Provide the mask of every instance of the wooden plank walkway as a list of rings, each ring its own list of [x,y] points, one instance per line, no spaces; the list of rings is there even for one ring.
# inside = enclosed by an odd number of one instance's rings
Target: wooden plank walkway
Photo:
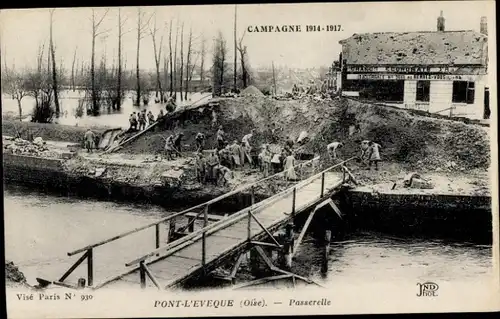
[[[176,286],[203,270],[202,259],[203,242],[200,238],[179,246],[176,251],[163,259],[161,254],[158,260],[146,265],[162,287],[167,288]],[[211,270],[220,263],[221,259],[226,259],[244,248],[248,239],[248,215],[244,214],[226,227],[206,235],[206,257],[205,270]],[[257,204],[257,208],[252,212],[264,227],[268,228],[282,224],[291,218],[293,192],[288,193],[277,199],[267,199]],[[299,211],[317,203],[321,196],[321,177],[296,190],[296,199],[295,210]],[[103,287],[113,289],[125,285],[135,284],[140,287],[140,275],[138,269],[116,280],[108,283]],[[324,189],[324,195],[329,194],[328,190],[340,182],[343,178],[336,173],[329,172],[325,174]],[[253,218],[251,224],[251,238],[261,237],[265,232]],[[153,283],[149,278],[146,282],[147,287],[154,287]],[[227,220],[221,220],[215,224],[222,224]],[[130,266],[131,271],[139,265]]]

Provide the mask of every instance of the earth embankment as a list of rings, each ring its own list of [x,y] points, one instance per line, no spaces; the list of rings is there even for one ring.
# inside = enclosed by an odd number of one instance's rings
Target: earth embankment
[[[170,133],[184,132],[183,147],[187,150],[195,150],[194,138],[199,131],[206,135],[208,149],[215,146],[215,136],[218,125],[222,125],[228,141],[239,140],[252,129],[256,130],[253,140],[255,146],[272,142],[271,130],[275,124],[276,131],[274,143],[281,144],[289,137],[296,139],[302,131],[307,131],[311,141],[305,145],[305,151],[321,154],[325,154],[327,144],[333,141],[342,141],[345,146],[340,153],[345,157],[360,154],[359,142],[363,140],[372,140],[382,145],[381,154],[383,161],[397,163],[412,169],[431,170],[452,168],[456,170],[480,169],[487,170],[490,164],[490,149],[489,128],[474,124],[413,114],[403,109],[391,108],[344,98],[338,98],[331,100],[318,100],[308,97],[298,100],[275,100],[269,97],[248,96],[235,98],[220,99],[216,105],[192,109],[183,116],[167,126],[161,126],[123,147],[120,152],[133,154],[142,153],[157,154],[163,152],[164,140]]]
[[[16,137],[19,135],[24,139],[40,137],[44,140],[59,141],[78,143],[82,143],[87,128],[74,126],[46,123],[21,122],[14,120],[2,119],[2,134]],[[105,131],[105,128],[92,127],[92,130],[99,135]]]

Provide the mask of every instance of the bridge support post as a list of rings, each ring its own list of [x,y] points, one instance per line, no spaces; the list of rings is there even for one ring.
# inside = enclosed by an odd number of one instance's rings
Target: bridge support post
[[[87,272],[88,277],[87,282],[88,280],[88,286],[90,286],[90,288],[93,284],[93,249],[89,249],[88,251],[87,264]]]
[[[155,247],[157,250],[160,246],[160,224],[156,224],[155,227]],[[156,256],[159,256],[159,254],[156,254]]]
[[[139,269],[140,271],[140,284],[142,289],[145,289],[146,287],[146,274],[144,261],[142,261],[141,260]]]
[[[194,226],[195,218],[197,217],[193,216],[189,216],[191,217],[188,217],[188,232],[190,233],[194,232]]]
[[[169,220],[169,224],[167,238],[167,243],[169,243],[173,237],[174,234],[176,229],[176,223],[174,218],[173,218]]]
[[[321,272],[325,275],[328,271],[328,261],[330,249],[331,234],[332,236],[331,230],[325,230],[324,237],[324,246],[323,250],[322,263]]]
[[[293,223],[290,223],[286,225],[285,232],[285,238],[283,248],[283,257],[284,265],[283,265],[285,269],[290,270],[292,266],[293,250],[294,233],[293,228]]]

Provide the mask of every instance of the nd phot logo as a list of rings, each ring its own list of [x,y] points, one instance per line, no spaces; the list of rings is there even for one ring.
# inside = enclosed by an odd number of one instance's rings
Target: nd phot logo
[[[426,282],[424,283],[417,283],[418,289],[419,287],[419,291],[417,294],[418,297],[433,297],[438,296],[437,293],[437,289],[438,291],[439,287],[436,283],[430,282]]]

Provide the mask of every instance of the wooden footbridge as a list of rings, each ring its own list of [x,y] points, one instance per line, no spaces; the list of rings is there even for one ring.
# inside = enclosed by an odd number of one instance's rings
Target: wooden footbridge
[[[299,164],[296,168],[299,177],[299,181],[289,182],[284,180],[283,172],[268,177],[223,195],[217,198],[149,224],[123,233],[68,253],[68,257],[81,254],[79,259],[57,280],[52,284],[73,288],[90,287],[94,289],[105,287],[129,286],[134,283],[144,288],[149,286],[164,289],[180,286],[189,279],[205,275],[219,267],[229,260],[236,260],[231,272],[225,279],[233,281],[246,252],[250,249],[254,249],[269,268],[277,274],[276,278],[289,277],[298,278],[310,282],[310,280],[293,274],[274,265],[271,259],[265,252],[270,246],[283,251],[288,261],[296,253],[305,232],[317,208],[326,205],[330,206],[335,213],[341,213],[330,198],[339,187],[350,180],[355,182],[354,178],[345,165],[352,158],[322,170],[317,157],[312,160]],[[155,236],[142,237],[141,244],[151,239],[151,251],[137,250],[138,240],[128,242],[124,249],[108,251],[105,254],[113,254],[113,261],[96,263],[98,252],[113,243],[153,229]],[[246,192],[252,194],[249,206],[231,215],[219,216],[210,214],[210,207],[216,203],[233,196],[238,196]],[[272,233],[290,223],[299,213],[311,212],[296,242],[288,241],[284,244],[277,241]],[[255,192],[264,187],[276,187],[276,183],[283,183],[283,189],[272,196],[259,202],[255,202]],[[86,271],[75,271],[81,265],[86,260]],[[201,229],[194,229],[197,219],[202,221]],[[183,221],[182,226],[178,228],[179,221]],[[52,281],[38,280],[47,283]]]

